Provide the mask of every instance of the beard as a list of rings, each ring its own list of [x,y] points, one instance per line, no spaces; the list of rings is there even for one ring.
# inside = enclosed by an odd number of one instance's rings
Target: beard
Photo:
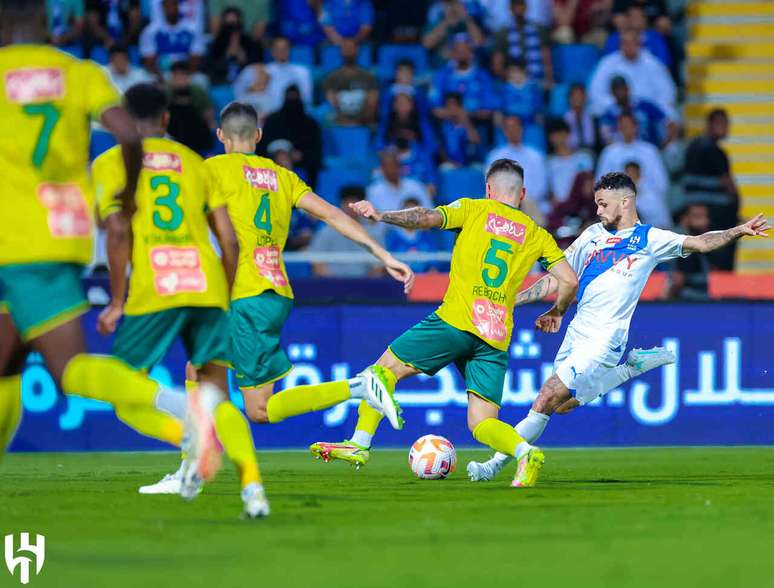
[[[601,217],[599,217],[600,222],[602,223],[604,228],[608,231],[618,230],[617,229],[621,220],[621,215],[619,215],[609,221],[607,221]]]

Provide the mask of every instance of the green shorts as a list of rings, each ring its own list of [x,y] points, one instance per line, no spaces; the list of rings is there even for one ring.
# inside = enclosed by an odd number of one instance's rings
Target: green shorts
[[[230,344],[231,362],[240,388],[257,387],[279,380],[292,369],[292,364],[279,344],[281,331],[293,307],[293,300],[270,291],[266,291],[258,295],[233,301],[230,310]]]
[[[83,269],[82,265],[71,263],[32,263],[0,266],[0,288],[2,298],[20,336],[25,342],[36,338],[49,332],[86,312],[89,306],[84,294],[81,276]]]
[[[434,312],[393,341],[389,348],[398,360],[429,375],[433,375],[446,366],[453,362],[464,377],[467,391],[475,394],[499,406],[502,399],[504,381],[508,362],[508,353],[495,348],[471,333],[459,330],[445,322]]]
[[[181,307],[145,314],[124,316],[117,330],[113,346],[113,354],[135,368],[149,370],[163,359],[178,336],[180,336],[190,362],[197,368],[211,362],[228,363],[228,315],[223,309],[216,307]]]

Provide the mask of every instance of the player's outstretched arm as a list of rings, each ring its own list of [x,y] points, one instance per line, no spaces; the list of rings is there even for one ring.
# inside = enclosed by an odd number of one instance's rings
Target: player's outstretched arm
[[[539,330],[546,333],[555,333],[559,331],[563,316],[576,297],[578,286],[578,281],[577,276],[571,266],[566,260],[562,260],[554,265],[549,271],[551,276],[557,280],[557,298],[552,308],[537,318],[534,326]]]
[[[237,270],[239,254],[239,246],[233,225],[227,212],[227,208],[224,206],[212,210],[208,215],[208,223],[217,240],[221,250],[221,262],[224,268],[226,275],[230,292],[234,282]]]
[[[517,295],[516,306],[519,306],[542,300],[544,298],[556,292],[559,284],[558,280],[550,274],[546,274],[528,288],[522,291]]]
[[[141,138],[137,130],[136,125],[127,111],[123,107],[115,106],[104,111],[101,116],[101,123],[114,137],[121,146],[125,170],[125,176],[126,180],[124,188],[119,197],[125,211],[133,213],[136,207],[134,197],[140,172],[142,168],[143,151]]]
[[[111,301],[99,315],[97,329],[100,334],[107,335],[114,332],[122,315],[128,287],[127,269],[130,261],[131,253],[131,226],[127,213],[120,211],[112,214],[106,219],[107,241],[106,245],[109,268],[109,273],[111,296]]]
[[[404,284],[404,290],[407,294],[412,288],[414,280],[414,273],[407,265],[397,260],[374,240],[361,225],[338,208],[333,206],[317,195],[311,192],[305,195],[299,200],[297,207],[311,214],[327,224],[344,236],[363,247],[383,263],[390,276]]]
[[[763,214],[758,214],[751,220],[741,225],[722,231],[711,231],[698,236],[691,236],[686,238],[683,244],[683,251],[687,253],[695,252],[704,253],[716,250],[721,248],[744,236],[756,236],[767,237],[767,232],[770,228],[768,222]]]
[[[440,228],[443,224],[443,218],[441,214],[438,210],[421,207],[417,207],[396,211],[388,211],[382,212],[377,210],[372,203],[365,201],[361,201],[356,203],[350,204],[350,208],[362,217],[371,219],[377,221],[412,229],[421,229]]]

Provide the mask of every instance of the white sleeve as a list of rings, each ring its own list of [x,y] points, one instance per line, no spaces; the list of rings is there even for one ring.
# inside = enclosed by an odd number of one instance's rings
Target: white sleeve
[[[613,166],[611,154],[612,152],[610,144],[609,146],[605,147],[600,154],[597,166],[595,178],[598,181],[601,177],[601,176],[612,171],[614,171]]]
[[[248,65],[240,72],[233,84],[234,94],[238,100],[243,100],[249,93],[249,89],[254,82],[255,77],[254,66],[252,65]]]
[[[547,169],[546,158],[540,153],[535,151],[533,169],[529,171],[535,174],[535,179],[532,184],[533,197],[541,203],[545,201],[547,197],[548,188]]]
[[[191,31],[193,35],[193,38],[190,49],[190,53],[195,56],[201,56],[205,54],[207,45],[204,36],[201,32],[196,31],[192,26]]]
[[[313,98],[311,76],[308,68],[304,66],[299,65],[297,70],[298,74],[299,89],[303,102],[309,107],[313,105]],[[283,97],[283,103],[284,101],[284,95]]]
[[[668,177],[662,156],[659,150],[654,146],[645,142],[646,149],[644,153],[646,159],[649,163],[648,168],[642,170],[644,174],[647,174],[647,181],[659,195],[666,196],[669,185]]]
[[[609,95],[610,91],[610,60],[607,58],[602,58],[593,73],[588,88],[589,102],[591,110],[594,115],[599,116],[605,111],[610,101]]]
[[[592,232],[594,232],[595,225],[593,225],[580,234],[576,239],[564,252],[566,259],[577,275],[580,275],[583,269],[584,253],[585,246],[591,237]]]
[[[140,55],[144,58],[149,57],[153,57],[157,52],[155,41],[156,27],[152,24],[148,24],[143,30],[139,39],[139,49]]]
[[[651,77],[651,81],[658,89],[656,94],[662,107],[666,111],[673,112],[676,101],[676,87],[672,78],[668,70],[657,58],[653,57],[652,65],[653,73]]]
[[[648,247],[659,263],[665,261],[681,257],[687,257],[691,252],[683,252],[683,245],[688,236],[653,227],[648,231]]]

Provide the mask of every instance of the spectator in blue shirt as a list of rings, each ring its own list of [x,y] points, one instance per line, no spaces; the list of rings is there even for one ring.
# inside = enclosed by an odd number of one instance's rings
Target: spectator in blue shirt
[[[525,0],[511,0],[512,21],[511,26],[500,32],[496,41],[497,48],[506,51],[510,59],[525,61],[527,74],[530,79],[543,83],[548,88],[553,87],[553,67],[547,30],[527,19],[527,8]]]
[[[450,93],[459,94],[462,98],[462,105],[474,121],[488,121],[498,105],[493,89],[493,82],[488,72],[476,65],[470,37],[463,33],[456,36],[453,44],[452,61],[434,74],[430,95],[430,100],[434,116],[445,121],[448,117],[444,104],[446,95]]]
[[[84,18],[84,0],[46,0],[46,13],[50,42],[57,46],[64,46],[78,42],[83,32]]]
[[[377,150],[380,151],[388,145],[394,144],[400,137],[409,141],[420,144],[424,150],[433,153],[436,147],[432,128],[427,114],[418,109],[413,90],[410,86],[401,86],[392,99],[389,109],[380,119],[380,123],[377,135]]]
[[[507,81],[500,84],[500,89],[498,93],[501,99],[499,112],[506,116],[518,116],[524,124],[536,122],[541,117],[543,110],[543,92],[539,85],[533,81],[528,79],[526,73],[524,61],[510,61],[507,67]]]
[[[288,38],[292,45],[314,46],[323,40],[324,36],[318,20],[317,10],[309,0],[279,0],[276,20],[281,36]]]
[[[415,63],[409,59],[405,59],[396,63],[395,73],[393,80],[384,85],[382,92],[380,94],[380,106],[379,111],[381,117],[387,117],[391,108],[395,97],[400,93],[409,93],[414,99],[418,111],[423,115],[429,115],[430,108],[428,102],[426,90],[417,83],[415,77]]]
[[[481,138],[475,126],[471,121],[467,111],[464,107],[462,96],[458,93],[451,92],[446,94],[443,108],[445,115],[440,124],[441,150],[440,157],[443,167],[454,167],[465,166],[476,161],[480,161],[480,152]]]
[[[141,33],[139,44],[139,50],[147,69],[161,78],[161,72],[168,72],[174,62],[187,61],[192,72],[198,71],[201,60],[206,48],[206,42],[203,35],[197,31],[194,22],[189,19],[183,19],[178,0],[162,0],[163,19],[151,22]]]
[[[478,2],[464,2],[460,0],[442,0],[434,3],[428,13],[426,31],[423,36],[422,43],[426,49],[432,51],[436,62],[441,58],[446,58],[453,48],[449,45],[459,34],[467,34],[476,48],[484,43],[485,38],[481,28],[475,19],[475,12]],[[475,11],[472,15],[470,10]]]
[[[329,42],[340,46],[343,39],[354,39],[359,42],[367,40],[373,28],[374,16],[373,6],[370,0],[325,0],[320,17],[320,23]]]
[[[608,37],[603,50],[604,55],[616,52],[620,49],[621,39],[621,30],[632,29],[639,33],[641,38],[641,45],[648,50],[667,67],[671,67],[672,60],[668,45],[663,36],[658,32],[648,27],[648,19],[642,6],[633,4],[628,7],[621,20],[622,28],[613,32]]]
[[[440,247],[437,238],[437,232],[407,229],[399,227],[388,227],[385,236],[385,248],[394,253],[422,252],[427,253],[438,251]],[[425,273],[429,271],[438,271],[439,264],[435,262],[411,262],[410,266],[415,273]],[[406,198],[401,205],[402,210],[421,206],[419,200],[412,198]]]
[[[629,90],[626,80],[620,76],[615,76],[611,82],[611,91],[616,101],[603,114],[600,119],[600,134],[605,145],[622,139],[618,131],[618,117],[625,112],[631,113],[638,124],[639,130],[639,138],[660,147],[664,145],[677,136],[677,125],[667,117],[663,110],[657,105],[645,99],[632,99]]]
[[[401,170],[401,177],[413,178],[425,184],[429,194],[433,195],[435,192],[437,181],[436,167],[433,160],[434,151],[430,151],[425,148],[418,142],[403,138],[398,138],[394,144]]]

